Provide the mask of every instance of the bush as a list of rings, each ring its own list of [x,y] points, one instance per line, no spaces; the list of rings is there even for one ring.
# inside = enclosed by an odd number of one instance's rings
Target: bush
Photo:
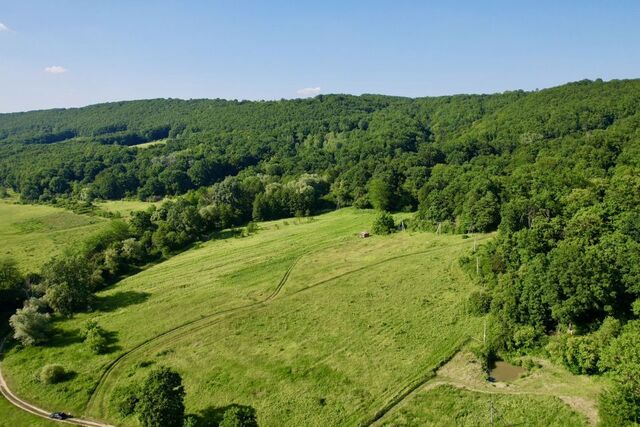
[[[218,427],[257,427],[258,425],[256,417],[255,409],[248,406],[234,405],[225,411],[223,418]]]
[[[471,315],[480,316],[485,314],[489,312],[491,305],[491,296],[488,292],[480,290],[482,291],[475,291],[470,294],[468,300],[468,311]]]
[[[599,402],[598,406],[600,418],[600,425],[607,427],[613,427],[629,425],[637,425],[640,421],[640,396],[631,384],[617,383],[599,395]]]
[[[13,337],[19,341],[25,346],[35,345],[45,343],[49,338],[52,329],[51,324],[50,315],[45,313],[40,313],[36,304],[27,301],[23,309],[18,309],[14,315],[10,317],[9,322],[14,331]]]
[[[105,353],[108,347],[108,343],[107,332],[99,326],[95,320],[89,319],[85,324],[81,334],[87,347],[95,354],[100,354]]]
[[[63,366],[56,364],[48,364],[43,367],[39,373],[39,377],[40,381],[46,384],[55,384],[60,382],[64,380],[67,374]]]
[[[529,325],[524,325],[516,328],[513,333],[512,342],[513,349],[531,349],[535,347],[538,341],[542,334],[538,331],[533,326]]]
[[[138,395],[139,391],[135,386],[131,385],[117,388],[111,398],[112,402],[116,408],[120,416],[124,418],[131,415],[135,412],[139,399]]]
[[[372,229],[373,233],[378,234],[389,234],[395,231],[395,223],[393,218],[389,212],[385,211],[381,211],[376,217],[372,225]]]
[[[105,335],[105,332],[101,329],[93,329],[88,332],[87,336],[85,339],[85,343],[90,350],[95,354],[101,354],[105,353],[108,347],[108,341]]]

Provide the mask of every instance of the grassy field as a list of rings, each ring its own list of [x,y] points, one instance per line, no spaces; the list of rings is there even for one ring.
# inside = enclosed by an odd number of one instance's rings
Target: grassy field
[[[123,218],[129,217],[132,211],[145,210],[152,205],[160,205],[163,201],[155,202],[147,202],[136,200],[110,200],[112,201],[96,202],[95,204],[98,209],[109,213],[116,214]]]
[[[491,414],[493,406],[493,425],[500,426],[586,426],[585,418],[574,412],[558,398],[547,396],[504,394],[492,394],[476,392],[458,388],[448,385],[440,385],[422,392],[415,397],[412,405],[404,407],[380,424],[386,426],[485,426],[491,425]]]
[[[605,378],[572,375],[565,367],[555,365],[545,359],[533,358],[529,368],[517,378],[508,382],[488,382],[480,362],[471,352],[464,349],[438,370],[436,375],[379,421],[375,426],[422,425],[487,425],[490,407],[493,402],[497,425],[580,425],[597,425],[598,417],[596,405],[598,395],[606,382]]]
[[[255,406],[262,425],[301,424],[356,424],[369,419],[408,384],[430,372],[459,348],[469,335],[479,333],[478,321],[465,316],[463,306],[465,295],[474,287],[457,268],[457,256],[474,243],[459,237],[407,232],[387,237],[357,238],[357,232],[370,226],[373,213],[345,209],[310,220],[266,222],[256,235],[209,242],[138,274],[99,294],[98,311],[57,322],[58,334],[50,347],[10,350],[3,364],[12,388],[24,398],[58,409],[132,425],[134,420],[119,420],[114,412],[109,397],[117,386],[141,379],[153,365],[170,365],[181,371],[187,388],[187,411],[204,415],[233,403]],[[78,338],[79,327],[90,316],[118,337],[113,353],[95,357],[86,350]],[[36,381],[33,373],[54,360],[74,372],[72,380],[53,386],[45,386]],[[125,354],[100,383],[91,402],[90,393],[108,364],[121,354]]]
[[[40,418],[18,409],[13,406],[7,401],[4,398],[0,397],[0,427],[50,427],[59,425],[59,423]]]
[[[82,215],[78,215],[66,210],[42,205],[25,205],[16,203],[16,198],[0,199],[0,256],[8,256],[14,258],[24,272],[37,272],[41,265],[56,254],[60,253],[104,225],[106,221],[98,218]],[[29,414],[15,408],[4,399],[0,398],[0,426],[49,426],[57,424]],[[0,330],[4,337],[6,332],[3,324]]]
[[[167,143],[168,139],[160,139],[162,140],[157,140],[144,143],[135,145],[132,147],[143,149],[159,145],[163,145]]]
[[[481,336],[481,320],[467,315],[463,306],[474,285],[458,267],[458,256],[473,247],[473,238],[410,232],[360,239],[357,232],[370,227],[373,212],[345,209],[313,218],[262,223],[258,232],[248,237],[229,236],[202,244],[129,278],[98,294],[97,310],[56,322],[57,333],[50,346],[38,348],[10,348],[3,363],[6,379],[17,395],[45,407],[107,420],[116,425],[137,425],[135,418],[119,419],[110,398],[119,387],[140,381],[154,366],[172,366],[182,374],[187,393],[187,411],[209,421],[230,403],[255,407],[261,426],[300,425],[364,425],[411,386],[427,380],[473,336]],[[79,329],[88,318],[94,318],[115,337],[110,354],[93,356],[79,339]],[[552,398],[504,398],[504,412],[529,403],[539,410],[550,408],[572,422],[572,410]],[[57,385],[43,385],[34,377],[44,364],[58,362],[72,372],[70,380]],[[460,399],[468,403],[470,424],[486,413],[482,397],[462,391]],[[410,399],[411,405],[401,405],[410,417],[435,416],[436,406],[412,405],[422,400]],[[384,422],[404,422],[399,411],[392,411]],[[510,416],[516,421],[530,412],[518,408]],[[446,400],[452,391],[430,390]]]
[[[10,256],[17,261],[21,269],[27,272],[36,272],[40,266],[54,255],[73,245],[106,224],[105,220],[91,216],[79,215],[63,209],[41,205],[28,205],[16,204],[13,199],[0,199],[0,240],[2,244],[0,248],[0,256]]]

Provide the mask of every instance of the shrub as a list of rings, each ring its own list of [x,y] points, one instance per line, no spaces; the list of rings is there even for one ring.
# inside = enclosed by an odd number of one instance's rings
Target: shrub
[[[518,327],[514,330],[512,339],[511,341],[514,349],[531,349],[535,347],[541,335],[533,326],[529,325],[524,325]]]
[[[101,354],[105,353],[108,347],[108,341],[105,335],[105,332],[101,329],[93,329],[89,331],[85,339],[85,343],[90,350],[95,354]]]
[[[53,384],[61,382],[65,379],[66,373],[64,367],[58,364],[48,364],[43,367],[39,373],[39,377],[40,381],[46,384]]]
[[[607,427],[613,427],[629,425],[637,425],[640,421],[640,397],[632,385],[621,383],[616,383],[600,394],[598,407],[600,418],[600,425]]]
[[[478,316],[483,315],[489,312],[491,304],[491,296],[488,292],[480,290],[482,291],[475,291],[470,294],[468,300],[468,312],[473,315]]]
[[[112,401],[120,416],[124,418],[134,413],[139,400],[138,393],[139,395],[139,390],[133,385],[126,386],[117,388],[111,398]]]
[[[23,309],[18,309],[14,315],[10,318],[9,322],[14,331],[14,338],[21,342],[25,346],[37,345],[47,341],[51,332],[51,322],[49,314],[39,312],[35,304],[28,303]]]
[[[372,229],[373,233],[378,234],[389,234],[395,231],[395,223],[393,218],[389,212],[385,211],[381,211],[376,217],[372,225]]]
[[[107,332],[99,326],[97,322],[93,319],[89,319],[85,324],[81,333],[85,343],[90,350],[95,354],[101,354],[107,351],[108,343]]]
[[[237,405],[233,405],[225,411],[223,418],[218,427],[257,427],[258,425],[254,408],[247,406]]]

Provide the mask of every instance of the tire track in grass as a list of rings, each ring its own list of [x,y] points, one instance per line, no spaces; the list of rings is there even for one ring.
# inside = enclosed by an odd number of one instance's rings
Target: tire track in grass
[[[150,349],[161,347],[165,344],[163,338],[171,339],[173,343],[189,335],[214,325],[224,320],[230,315],[256,308],[264,307],[268,303],[277,297],[285,285],[293,269],[303,257],[311,253],[313,253],[308,249],[294,259],[272,293],[263,300],[224,310],[184,323],[146,340],[133,347],[109,363],[90,392],[91,396],[86,406],[85,412],[95,409],[96,400],[110,374],[126,359],[136,353],[154,344]],[[467,241],[455,244],[430,248],[426,250],[397,255],[330,277],[288,294],[283,298],[289,298],[300,293],[305,292],[349,275],[389,262],[408,257],[426,254],[469,244]],[[326,249],[332,245],[316,245],[318,249]],[[477,239],[481,242],[491,236],[487,236]],[[172,335],[178,333],[177,337]],[[103,400],[99,403],[103,405]]]
[[[158,340],[171,335],[171,334],[194,325],[197,326],[188,330],[190,332],[200,330],[201,328],[210,326],[217,322],[209,323],[209,322],[204,325],[197,325],[200,323],[215,317],[221,316],[258,306],[266,303],[274,299],[281,291],[288,279],[294,267],[306,253],[303,253],[294,259],[293,263],[289,266],[285,273],[272,293],[268,295],[265,299],[244,305],[219,311],[197,319],[184,323],[146,340],[133,347],[120,355],[108,364],[91,391],[91,396],[87,404],[85,411],[90,409],[95,403],[95,399],[99,392],[105,380],[114,369],[118,365],[126,358],[135,352]]]
[[[186,322],[148,339],[140,343],[123,353],[107,364],[105,369],[94,386],[90,391],[91,395],[85,408],[85,412],[89,411],[96,403],[96,398],[104,384],[106,379],[115,368],[128,357],[151,344],[163,344],[155,342],[167,337],[176,340],[181,336],[179,335],[174,338],[172,334],[178,332],[182,332],[183,329],[188,328],[182,335],[189,334],[209,327],[223,320],[218,317],[227,315],[263,305],[276,298],[288,280],[291,273],[298,262],[305,256],[313,252],[312,250],[328,248],[336,243],[332,242],[329,244],[323,243],[310,246],[304,252],[297,256],[290,265],[272,293],[262,300],[239,306],[223,310]]]

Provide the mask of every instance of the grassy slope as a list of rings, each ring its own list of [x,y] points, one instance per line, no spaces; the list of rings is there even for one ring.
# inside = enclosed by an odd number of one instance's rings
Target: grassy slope
[[[2,244],[0,248],[0,256],[9,256],[14,258],[24,272],[34,272],[53,255],[60,253],[66,248],[83,239],[88,234],[100,228],[106,221],[99,218],[76,214],[66,210],[49,206],[39,205],[23,205],[14,203],[13,199],[0,199],[0,240]]]
[[[479,425],[487,423],[489,405],[492,399],[496,407],[496,414],[500,414],[503,420],[496,425],[584,425],[588,422],[593,425],[597,424],[598,418],[596,404],[598,396],[606,379],[598,377],[572,375],[565,367],[555,365],[545,359],[534,359],[539,366],[526,371],[518,378],[507,383],[503,382],[490,383],[486,381],[486,374],[477,358],[468,350],[462,350],[450,361],[438,370],[437,375],[390,412],[375,425],[439,425],[434,422],[440,418],[442,425]],[[485,411],[473,409],[485,404]],[[438,418],[439,413],[446,414],[447,417]],[[581,415],[577,417],[570,409]]]
[[[101,227],[106,221],[97,218],[74,214],[66,210],[42,205],[24,205],[15,203],[15,197],[0,200],[0,256],[9,256],[16,259],[21,269],[26,272],[34,272],[53,255],[60,253],[67,247],[80,240],[90,233]],[[57,424],[41,419],[15,408],[4,399],[0,398],[0,426],[47,426]],[[0,330],[4,337],[6,331],[3,325]]]
[[[49,348],[11,349],[3,365],[9,382],[20,396],[51,408],[110,420],[118,425],[137,424],[133,419],[119,420],[108,398],[118,386],[140,380],[154,365],[170,365],[181,371],[187,388],[187,412],[205,415],[234,402],[256,407],[261,425],[354,425],[369,418],[409,384],[419,379],[446,359],[471,335],[480,333],[479,319],[467,318],[462,307],[467,293],[474,287],[457,268],[457,256],[474,243],[459,236],[438,236],[426,233],[403,233],[386,237],[356,238],[357,231],[369,228],[373,213],[347,209],[320,216],[312,221],[279,221],[263,224],[257,235],[208,242],[125,280],[99,295],[99,310],[56,323],[60,331]],[[103,356],[90,355],[76,335],[84,320],[95,316],[104,328],[117,334],[115,351]],[[74,372],[74,379],[58,385],[44,387],[33,376],[44,364],[56,361]],[[105,366],[125,351],[176,327],[180,328],[129,353],[110,371],[86,410],[90,393]],[[280,292],[266,303],[259,303],[270,297],[288,271],[288,279]],[[236,310],[222,315],[214,315],[222,310]]]
[[[481,393],[457,388],[447,385],[442,385],[422,392],[415,396],[412,405],[406,406],[396,412],[381,424],[387,426],[416,426],[420,425],[439,426],[475,426],[490,425],[491,406],[493,406],[494,425],[520,425],[545,427],[553,425],[572,426],[584,426],[586,423],[584,418],[573,411],[559,399],[555,397],[545,396],[498,394]]]

